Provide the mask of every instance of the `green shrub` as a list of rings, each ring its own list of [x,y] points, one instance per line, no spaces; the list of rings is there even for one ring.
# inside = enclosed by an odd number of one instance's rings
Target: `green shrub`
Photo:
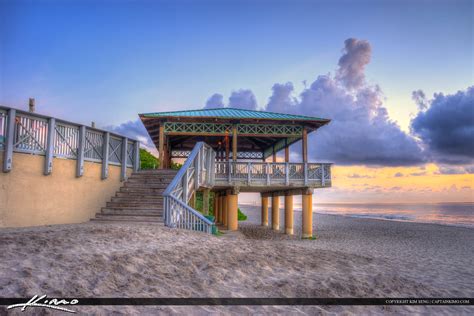
[[[141,148],[140,149],[140,168],[143,169],[157,169],[159,165],[159,159],[154,156],[146,150]]]
[[[171,165],[170,168],[174,170],[180,170],[180,169],[183,165],[178,163],[172,162],[171,161]]]
[[[247,215],[244,214],[240,209],[239,207],[238,209],[238,221],[243,221],[247,220]]]

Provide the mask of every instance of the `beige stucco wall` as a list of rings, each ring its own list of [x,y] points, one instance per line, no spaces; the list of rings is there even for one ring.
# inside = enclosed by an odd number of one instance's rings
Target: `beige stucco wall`
[[[110,199],[121,186],[120,177],[120,166],[109,165],[109,178],[101,181],[101,163],[85,162],[84,167],[84,176],[76,178],[76,160],[54,158],[52,175],[43,176],[44,156],[14,153],[13,158],[13,169],[8,173],[3,173],[0,169],[0,227],[9,227],[32,226],[85,222],[92,218]],[[3,152],[0,152],[0,167],[3,163]],[[126,172],[132,173],[129,167]]]

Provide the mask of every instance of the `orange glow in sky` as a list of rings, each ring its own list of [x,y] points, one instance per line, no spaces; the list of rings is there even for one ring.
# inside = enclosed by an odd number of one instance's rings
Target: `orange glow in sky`
[[[329,189],[315,190],[315,198],[321,202],[372,202],[401,203],[418,202],[425,203],[448,202],[474,202],[474,174],[440,174],[438,167],[434,163],[421,167],[393,167],[371,168],[360,166],[334,166],[332,170],[333,186]]]

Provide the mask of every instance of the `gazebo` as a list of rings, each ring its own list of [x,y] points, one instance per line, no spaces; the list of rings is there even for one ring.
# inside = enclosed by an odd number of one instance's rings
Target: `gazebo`
[[[231,231],[238,229],[237,212],[238,192],[260,192],[262,200],[262,225],[268,226],[268,201],[272,197],[272,229],[280,230],[279,215],[279,197],[285,196],[285,232],[293,235],[293,196],[302,194],[303,200],[303,237],[312,237],[312,189],[331,186],[330,164],[314,163],[308,162],[308,134],[329,123],[328,119],[297,115],[228,108],[149,113],[139,115],[151,138],[159,151],[160,161],[160,168],[170,168],[172,158],[182,158],[187,159],[174,185],[182,188],[172,193],[172,187],[168,192],[173,200],[183,202],[186,206],[176,203],[168,205],[168,221],[174,213],[173,221],[177,218],[176,208],[193,209],[192,197],[196,191],[203,191],[204,203],[204,214],[208,210],[208,194],[212,191],[219,197],[215,199],[216,221]],[[290,145],[299,141],[302,145],[302,159],[300,163],[290,162]],[[278,162],[275,155],[283,149],[285,153],[284,161]],[[189,188],[189,173],[194,173],[196,178],[191,188]],[[206,178],[202,179],[204,172]]]

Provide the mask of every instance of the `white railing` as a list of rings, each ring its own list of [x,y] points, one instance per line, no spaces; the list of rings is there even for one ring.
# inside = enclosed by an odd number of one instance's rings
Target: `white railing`
[[[225,186],[316,186],[314,185],[323,187],[331,185],[331,164],[327,163],[276,163],[227,161],[225,162],[216,162],[215,166],[214,185]]]
[[[53,166],[52,157],[77,160],[76,176],[83,176],[84,168],[84,160],[102,163],[102,178],[108,178],[108,164],[121,165],[121,178],[126,179],[126,171],[128,167],[139,170],[139,142],[120,135],[70,122],[38,114],[0,106],[0,148],[4,157],[3,172],[9,172],[13,167],[13,153],[16,152],[33,154],[45,156],[45,174],[51,174]]]
[[[187,204],[191,198],[199,188],[206,187],[212,187],[213,175],[212,171],[214,167],[215,153],[211,147],[202,142],[198,142],[184,164],[163,194],[164,200],[164,222],[166,226],[174,228],[181,228],[185,229],[212,233],[213,222],[208,219],[196,210]]]

